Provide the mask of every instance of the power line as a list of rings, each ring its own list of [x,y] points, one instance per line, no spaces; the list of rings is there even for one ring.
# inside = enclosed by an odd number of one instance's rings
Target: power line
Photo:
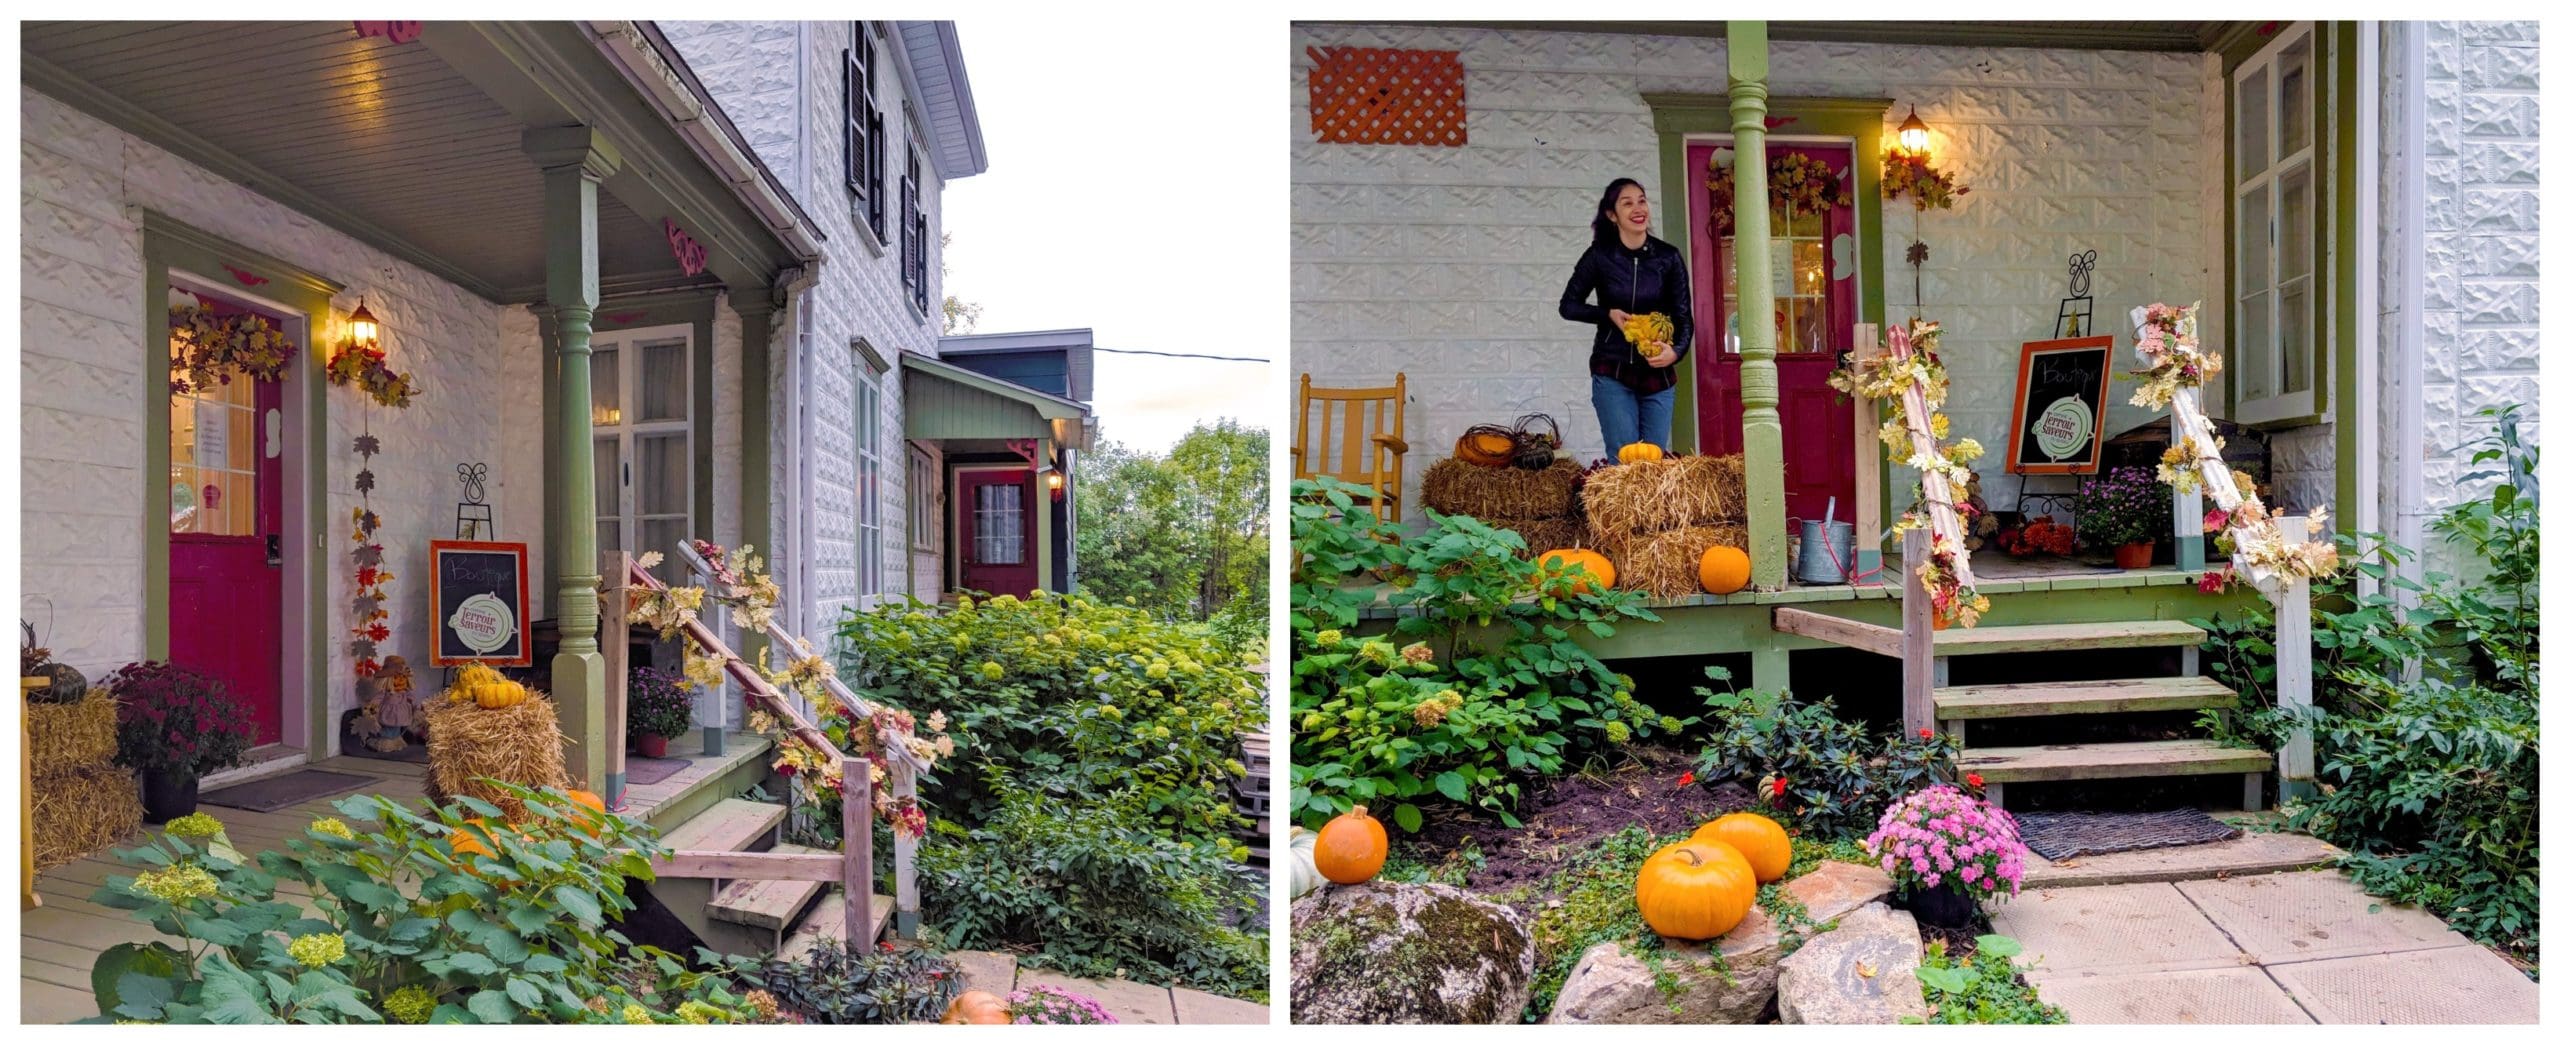
[[[1168,352],[1151,350],[1093,347],[1092,351],[1099,352],[1227,361],[1250,362],[1269,364],[1274,361],[1266,358]]]

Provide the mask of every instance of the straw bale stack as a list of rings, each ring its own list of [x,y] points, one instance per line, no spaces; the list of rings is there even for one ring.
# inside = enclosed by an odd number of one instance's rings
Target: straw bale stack
[[[523,787],[567,789],[570,785],[564,758],[565,737],[559,726],[556,709],[548,697],[535,690],[527,699],[510,707],[491,709],[437,697],[426,702],[424,713],[428,728],[428,798],[440,804],[457,795],[467,795],[501,807],[510,821],[527,817],[521,802],[485,781],[492,779]]]

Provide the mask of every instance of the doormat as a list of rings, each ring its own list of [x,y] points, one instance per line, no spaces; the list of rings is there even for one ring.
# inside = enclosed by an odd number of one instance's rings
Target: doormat
[[[410,742],[401,749],[387,752],[372,751],[359,743],[342,746],[341,753],[347,757],[425,764],[429,762],[428,750],[424,742]]]
[[[648,785],[660,783],[691,764],[691,760],[676,758],[650,758],[642,756],[627,756],[625,771],[625,785]]]
[[[274,812],[295,805],[348,792],[377,781],[378,777],[313,769],[305,769],[251,781],[204,793],[200,797],[201,803],[260,812]]]
[[[2021,838],[2032,851],[2048,860],[2059,861],[2100,854],[2211,843],[2238,837],[2243,831],[2192,807],[2168,811],[2143,813],[2037,812],[2015,814]]]

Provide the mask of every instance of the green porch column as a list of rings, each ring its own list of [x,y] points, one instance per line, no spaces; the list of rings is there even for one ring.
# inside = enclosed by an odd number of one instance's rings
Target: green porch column
[[[1746,522],[1754,588],[1783,589],[1787,575],[1782,431],[1777,410],[1779,385],[1774,361],[1776,334],[1770,253],[1771,231],[1768,198],[1766,137],[1768,50],[1766,22],[1728,22],[1728,103],[1735,150],[1735,250],[1741,350],[1740,390],[1747,499]]]
[[[557,329],[555,380],[552,389],[555,467],[545,470],[556,478],[546,491],[549,518],[557,528],[552,538],[557,594],[553,612],[560,623],[561,644],[552,664],[553,697],[573,749],[567,756],[571,777],[582,787],[600,791],[606,775],[605,664],[598,645],[599,587],[590,371],[592,319],[600,296],[597,236],[598,185],[620,165],[617,153],[588,127],[532,128],[523,134],[523,148],[541,167],[544,186],[543,234],[546,257],[546,299]]]
[[[741,419],[740,532],[737,543],[771,559],[774,506],[771,469],[772,455],[773,394],[771,388],[773,330],[782,290],[756,287],[734,294],[729,301],[741,319]],[[740,631],[736,652],[754,662],[762,662],[766,640],[762,634]],[[723,730],[705,726],[703,739],[706,756],[726,749]]]

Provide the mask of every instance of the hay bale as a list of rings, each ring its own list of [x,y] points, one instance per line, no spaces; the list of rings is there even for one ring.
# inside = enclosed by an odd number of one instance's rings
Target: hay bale
[[[117,750],[117,704],[106,689],[91,688],[83,699],[70,703],[26,703],[30,772],[37,778],[72,769],[108,766]]]
[[[133,771],[112,765],[89,765],[36,774],[31,781],[30,812],[36,863],[39,871],[70,863],[122,841],[138,829],[143,817],[136,778]]]
[[[1571,516],[1576,482],[1581,473],[1581,465],[1563,458],[1543,469],[1489,468],[1451,457],[1434,462],[1423,475],[1423,506],[1444,514],[1465,515],[1483,519],[1553,519]]]
[[[1745,518],[1746,498],[1741,455],[1690,456],[1612,466],[1594,471],[1583,486],[1582,500],[1593,537],[1604,547],[1622,546],[1632,537],[1698,527],[1740,526]]]
[[[1740,525],[1687,527],[1662,533],[1641,534],[1603,550],[1616,566],[1620,590],[1641,590],[1661,598],[1684,597],[1702,593],[1698,575],[1698,562],[1705,549],[1716,545],[1747,547],[1748,530]]]
[[[440,803],[451,796],[467,795],[501,807],[510,821],[526,818],[521,802],[485,781],[489,778],[528,788],[567,788],[571,785],[564,759],[565,736],[559,727],[556,709],[546,696],[535,690],[526,700],[507,708],[485,709],[471,703],[455,703],[439,695],[426,701],[429,797]]]
[[[1495,517],[1481,517],[1480,521],[1495,528],[1513,530],[1524,539],[1526,546],[1522,554],[1524,558],[1533,558],[1541,553],[1558,549],[1584,547],[1588,538],[1587,529],[1579,518],[1568,516],[1561,518],[1531,519],[1514,519]]]

